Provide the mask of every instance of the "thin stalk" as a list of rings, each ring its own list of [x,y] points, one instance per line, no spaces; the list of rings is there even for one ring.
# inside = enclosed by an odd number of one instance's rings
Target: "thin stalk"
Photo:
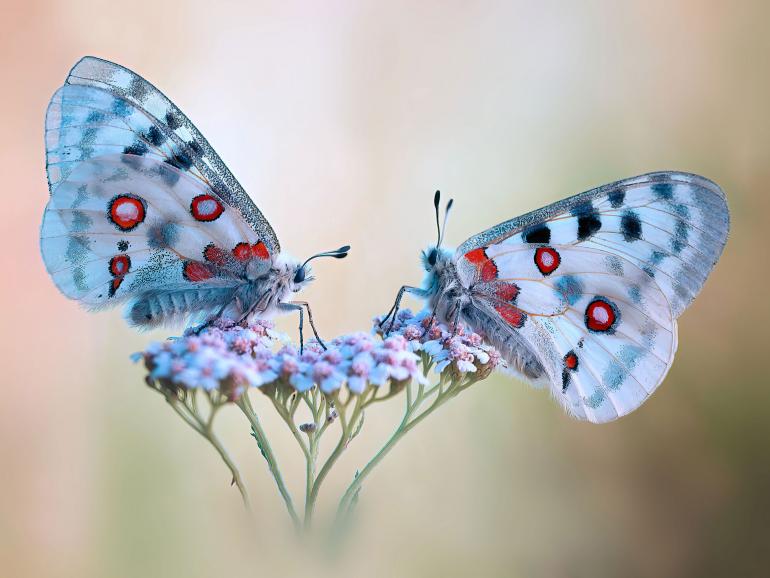
[[[279,491],[284,501],[290,517],[296,529],[300,528],[300,520],[295,510],[291,496],[287,489],[282,477],[276,458],[273,452],[266,435],[246,393],[237,401],[237,404],[246,416],[251,424],[260,446]]]
[[[246,509],[251,514],[252,512],[250,502],[246,488],[240,473],[235,463],[212,429],[210,419],[208,424],[205,424],[198,414],[194,412],[191,407],[184,405],[187,413],[182,410],[179,406],[181,402],[175,397],[167,396],[166,400],[175,412],[193,429],[208,441],[216,450],[228,468],[231,474],[233,483],[239,491]]]
[[[411,389],[408,389],[406,409],[402,420],[396,430],[383,446],[358,474],[348,487],[339,503],[336,516],[338,521],[342,518],[348,508],[349,504],[360,488],[364,480],[405,435],[431,413],[446,402],[471,385],[475,381],[470,379],[463,383],[452,384],[443,392],[443,380],[425,392],[423,384],[419,386],[416,396],[412,402]],[[419,409],[420,405],[436,391],[440,392],[429,407],[414,417],[415,412]]]
[[[321,468],[311,490],[307,504],[305,526],[309,527],[312,517],[316,501],[318,497],[322,484],[329,472],[346,448],[351,438],[357,420],[360,416],[363,406],[363,396],[357,396],[356,401],[349,423],[346,418],[346,406],[340,403],[338,409],[341,428],[341,434],[337,445]]]

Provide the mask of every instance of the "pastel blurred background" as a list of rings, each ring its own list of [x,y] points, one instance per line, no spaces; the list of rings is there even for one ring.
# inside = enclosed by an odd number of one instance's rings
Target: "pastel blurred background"
[[[767,2],[638,1],[634,2],[153,2],[109,3],[5,0],[2,4],[0,146],[3,186],[0,269],[3,328],[0,339],[0,576],[7,577],[343,576],[765,576],[770,559],[770,382],[768,378],[768,233],[770,162],[770,41]],[[546,394],[499,376],[469,390],[410,434],[363,487],[355,532],[335,565],[307,553],[293,541],[277,494],[239,414],[228,410],[217,425],[245,471],[259,517],[256,531],[244,524],[239,498],[216,454],[142,384],[142,372],[127,357],[164,333],[138,334],[124,325],[119,310],[91,316],[61,296],[47,277],[38,251],[38,228],[48,195],[44,172],[43,119],[49,98],[78,59],[90,53],[133,68],[167,93],[201,129],[271,221],[285,247],[298,257],[350,242],[350,259],[317,263],[317,280],[306,293],[324,335],[369,328],[370,317],[387,309],[399,284],[420,282],[419,250],[434,239],[431,200],[436,187],[456,198],[447,238],[452,245],[495,223],[602,183],[653,170],[677,169],[700,173],[720,183],[728,195],[734,225],[725,253],[698,300],[681,318],[678,357],[664,385],[638,412],[606,426],[571,421]],[[328,513],[352,474],[391,432],[402,406],[397,402],[374,413],[324,490],[321,514]],[[264,415],[298,500],[303,479],[299,454],[281,424]],[[293,333],[296,320],[283,319],[280,328]]]

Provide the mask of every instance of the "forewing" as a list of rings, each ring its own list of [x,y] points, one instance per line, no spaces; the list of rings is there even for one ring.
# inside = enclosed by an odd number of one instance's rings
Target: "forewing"
[[[122,66],[93,57],[84,57],[73,67],[63,87],[56,92],[49,106],[46,119],[47,172],[52,195],[77,167],[79,163],[102,156],[122,153],[144,157],[168,164],[212,190],[218,198],[240,214],[242,219],[251,226],[272,254],[278,253],[280,248],[276,235],[267,221],[207,141],[183,113],[160,91],[141,77]]]
[[[95,309],[150,291],[199,286],[233,286],[244,273],[247,262],[254,259],[270,264],[270,253],[256,232],[244,222],[240,215],[204,183],[187,172],[151,156],[111,154],[80,161],[55,189],[45,210],[41,232],[41,248],[46,267],[58,288],[67,296]]]
[[[469,239],[458,248],[456,258],[462,264],[461,257],[474,249],[495,245],[536,247],[555,245],[572,245],[600,250],[626,259],[653,278],[671,305],[674,316],[678,317],[698,293],[721,253],[729,231],[729,214],[724,194],[716,184],[700,176],[676,172],[658,172],[623,180],[585,192],[500,224]],[[473,271],[465,268],[460,272],[472,275]]]

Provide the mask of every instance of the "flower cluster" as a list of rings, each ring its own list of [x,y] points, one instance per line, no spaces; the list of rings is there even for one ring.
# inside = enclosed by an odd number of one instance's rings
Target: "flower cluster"
[[[388,329],[388,338],[398,335],[404,336],[411,351],[422,351],[431,357],[436,372],[441,373],[449,367],[456,373],[464,374],[480,371],[488,373],[501,363],[500,353],[495,349],[484,343],[481,336],[474,332],[468,332],[463,325],[459,324],[451,330],[445,325],[438,323],[427,309],[414,314],[407,308],[398,313],[391,326],[389,321],[381,325],[382,318],[375,318],[375,330],[383,336]]]
[[[189,331],[181,337],[150,345],[143,353],[135,354],[135,360],[143,360],[149,372],[149,378],[168,389],[218,389],[234,400],[249,386],[258,388],[271,384],[286,385],[300,393],[317,386],[327,395],[345,386],[352,394],[361,394],[370,385],[378,387],[389,384],[397,386],[411,380],[424,383],[425,377],[419,366],[421,352],[429,356],[437,372],[442,372],[448,367],[455,373],[463,374],[491,370],[499,363],[499,356],[495,350],[483,344],[480,335],[467,332],[459,325],[454,333],[434,320],[425,311],[415,315],[404,309],[398,315],[389,333],[385,336],[376,319],[374,334],[356,333],[341,336],[325,343],[326,350],[317,341],[309,341],[302,353],[283,336],[275,332],[270,322],[260,321],[246,327],[222,320],[198,333]]]

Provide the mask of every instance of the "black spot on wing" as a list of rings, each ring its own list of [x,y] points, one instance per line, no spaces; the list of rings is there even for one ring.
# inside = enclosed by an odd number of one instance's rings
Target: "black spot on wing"
[[[574,208],[572,212],[578,219],[578,240],[584,240],[589,238],[601,229],[601,220],[599,214],[590,202],[586,202],[578,205]]]
[[[106,116],[102,111],[92,110],[88,115],[86,119],[87,124],[97,123],[101,123],[105,120]]]
[[[190,141],[187,146],[190,154],[195,157],[202,157],[203,151],[199,144],[195,141]]]
[[[621,189],[609,193],[608,198],[612,207],[614,208],[618,208],[622,206],[625,198],[625,190]]]
[[[166,139],[165,135],[155,126],[153,124],[148,130],[144,137],[151,145],[155,146],[159,146],[164,143]]]
[[[186,171],[192,166],[192,159],[186,154],[182,152],[177,153],[172,153],[172,156],[165,160],[166,163],[177,168],[181,170]]]
[[[687,244],[689,233],[689,225],[682,220],[678,220],[675,227],[674,237],[671,240],[671,249],[675,254],[679,254],[684,249]]]
[[[673,185],[670,183],[656,183],[651,185],[651,189],[654,195],[660,199],[670,201],[673,197]]]
[[[653,265],[658,266],[669,254],[656,250],[651,253],[650,261]]]
[[[181,126],[181,122],[180,118],[171,111],[168,111],[165,116],[165,120],[167,125],[170,129],[175,130]]]
[[[115,98],[112,104],[112,112],[115,116],[122,117],[126,117],[132,114],[132,108],[126,101],[121,98]]]
[[[621,218],[621,232],[625,241],[628,242],[632,242],[640,239],[642,232],[642,225],[638,216],[633,211],[626,211]]]
[[[144,142],[138,141],[126,147],[123,149],[124,154],[131,155],[141,156],[148,152],[148,147]]]
[[[547,244],[550,242],[551,232],[547,225],[539,225],[530,229],[529,229],[523,233],[523,238],[527,243],[538,244]]]

